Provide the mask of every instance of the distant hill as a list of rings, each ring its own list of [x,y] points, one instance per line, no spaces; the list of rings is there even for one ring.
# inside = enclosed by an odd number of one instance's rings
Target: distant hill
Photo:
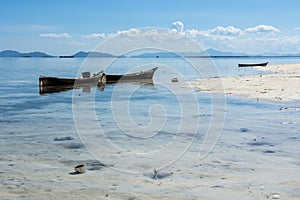
[[[223,57],[228,56],[232,57],[237,56],[249,56],[249,54],[242,53],[230,52],[226,52],[218,51],[214,49],[207,49],[206,52],[208,55],[213,56],[225,56]]]
[[[226,52],[218,51],[214,49],[207,49],[207,50],[200,52],[179,52],[175,53],[167,52],[161,52],[145,53],[138,55],[130,56],[133,58],[174,58],[183,56],[186,57],[265,57],[300,57],[300,53],[290,54],[280,54],[270,53],[254,55],[242,53],[232,52]]]
[[[21,56],[24,57],[54,57],[43,52],[31,52],[29,53],[22,53]]]
[[[58,57],[56,56],[49,55],[43,52],[35,52],[23,53],[16,51],[10,50],[7,50],[0,52],[0,57]],[[78,52],[73,55],[59,56],[61,58],[76,58],[95,57],[100,58],[107,57],[117,57],[113,55],[108,53],[94,52],[87,52],[81,51],[79,52]]]
[[[17,51],[10,50],[7,50],[0,52],[0,57],[17,57],[21,56],[21,53]]]
[[[7,50],[0,52],[0,57],[54,57],[52,56],[42,52],[33,52],[25,53],[21,53],[17,51],[10,50]]]
[[[161,52],[145,53],[138,55],[130,56],[133,58],[172,58],[184,56],[185,57],[199,57],[216,56],[224,56],[224,57],[228,56],[232,57],[237,56],[249,56],[249,55],[242,53],[229,52],[225,52],[217,51],[213,49],[208,49],[208,50],[200,52],[180,52],[176,53],[166,52]]]
[[[154,52],[152,53],[145,53],[138,55],[131,56],[131,58],[171,58],[180,57],[180,55],[175,54],[177,53],[165,52]]]
[[[85,52],[81,51],[79,52],[78,52],[71,56],[74,57],[82,57],[80,58],[85,57],[95,57],[99,58],[103,57],[101,58],[106,57],[117,57],[113,55],[108,53],[96,52]]]

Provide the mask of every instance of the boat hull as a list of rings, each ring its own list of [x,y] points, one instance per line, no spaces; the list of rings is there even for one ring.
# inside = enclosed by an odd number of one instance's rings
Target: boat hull
[[[152,82],[153,77],[154,73],[157,69],[158,67],[152,69],[151,70],[143,71],[135,73],[128,74],[122,75],[112,75],[106,74],[106,83],[110,84],[114,83],[125,82]]]
[[[238,64],[238,67],[251,67],[260,66],[264,67],[268,65],[268,62],[263,62],[265,63],[256,63],[242,64]]]
[[[51,86],[73,86],[74,84],[79,85],[97,85],[97,84],[101,77],[86,78],[78,79],[66,78],[48,77],[40,77],[39,79],[40,87]]]

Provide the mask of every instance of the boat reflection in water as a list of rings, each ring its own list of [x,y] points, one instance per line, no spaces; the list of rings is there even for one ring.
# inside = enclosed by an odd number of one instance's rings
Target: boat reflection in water
[[[74,89],[82,89],[83,92],[87,92],[87,93],[91,92],[91,88],[97,86],[83,86],[79,87],[71,86],[43,86],[41,87],[40,85],[39,90],[40,95],[55,93],[64,92]],[[98,90],[105,90],[103,88],[99,86],[100,87],[96,87],[100,89]]]
[[[92,91],[92,88],[97,87],[97,90],[102,91],[104,91],[106,86],[106,84],[100,84],[96,85],[90,85],[72,86],[45,86],[39,87],[39,91],[40,95],[44,95],[53,93],[57,93],[64,92],[75,89],[81,89],[83,93],[84,92],[89,93]],[[153,81],[131,81],[131,83],[136,84],[138,84],[148,86],[154,86],[154,85]],[[118,83],[114,83],[112,84],[109,85],[118,84],[120,83]],[[127,80],[126,82],[128,82]]]

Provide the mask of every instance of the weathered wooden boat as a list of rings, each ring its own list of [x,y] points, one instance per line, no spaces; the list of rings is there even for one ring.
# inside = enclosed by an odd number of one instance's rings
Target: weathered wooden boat
[[[97,85],[98,82],[102,80],[105,80],[105,75],[104,73],[100,73],[92,77],[90,77],[90,72],[84,72],[82,73],[83,77],[81,78],[63,78],[51,77],[41,76],[39,79],[39,83],[40,87],[57,86],[74,86],[75,84],[80,86],[81,85]]]
[[[105,81],[107,84],[123,82],[143,82],[145,83],[152,82],[153,77],[154,73],[157,69],[159,67],[155,67],[155,68],[148,70],[135,73],[126,74],[122,75],[112,75],[106,74],[106,81]]]
[[[268,65],[267,64],[270,62],[265,62],[263,63],[247,63],[249,64],[246,63],[242,64],[238,64],[238,67],[251,67],[260,66],[264,67]]]
[[[135,73],[126,74],[122,75],[107,75],[102,71],[99,72],[91,77],[90,72],[82,72],[82,78],[62,78],[42,76],[39,79],[40,93],[52,93],[56,92],[65,91],[78,88],[88,88],[91,86],[102,86],[106,84],[109,84],[121,82],[136,82],[149,83],[153,83],[152,79],[154,74],[158,67],[148,70]]]

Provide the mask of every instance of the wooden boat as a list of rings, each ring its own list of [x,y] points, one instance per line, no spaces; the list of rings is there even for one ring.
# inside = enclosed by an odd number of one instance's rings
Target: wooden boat
[[[158,67],[156,67],[154,68],[146,71],[142,71],[140,72],[127,74],[121,75],[112,75],[106,74],[106,83],[109,84],[123,82],[142,82],[146,83],[154,81],[152,79],[155,71],[156,71]]]
[[[268,65],[267,64],[270,62],[265,62],[263,63],[256,63],[242,64],[238,64],[238,67],[251,67],[260,66],[264,67]]]
[[[82,72],[82,78],[62,78],[42,76],[39,78],[40,94],[47,93],[52,93],[56,92],[65,91],[76,88],[88,88],[91,86],[102,86],[106,84],[109,84],[121,82],[134,82],[149,83],[153,83],[152,79],[154,74],[158,67],[145,71],[135,73],[120,75],[107,75],[102,71],[90,77],[90,72]]]
[[[74,84],[79,85],[97,85],[98,82],[105,79],[105,74],[103,73],[100,74],[93,77],[89,77],[77,78],[63,78],[51,77],[41,76],[39,79],[39,83],[40,87],[57,86],[74,86]]]

